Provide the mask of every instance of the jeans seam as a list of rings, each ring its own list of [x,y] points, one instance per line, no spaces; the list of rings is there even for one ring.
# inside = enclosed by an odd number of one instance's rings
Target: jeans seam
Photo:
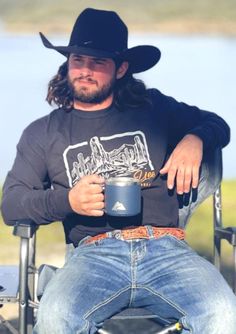
[[[188,330],[190,333],[191,334],[193,333],[192,328],[191,329],[186,320],[186,315],[184,315],[181,319],[180,323],[182,324],[183,328]]]
[[[127,287],[126,287],[118,291],[114,294],[102,302],[101,302],[93,307],[91,310],[86,313],[83,317],[85,321],[87,321],[86,319],[93,313],[99,309],[101,307],[107,304],[111,301],[118,297],[120,295],[124,292],[129,290],[130,289],[132,288],[129,286]]]
[[[150,288],[145,286],[141,286],[141,285],[136,287],[137,289],[140,288],[147,290],[156,296],[160,297],[163,300],[167,303],[172,306],[181,313],[182,313],[184,317],[185,316],[187,315],[185,311],[176,304],[174,303],[170,300],[165,297],[161,294]]]
[[[131,292],[130,297],[129,306],[131,305],[132,301],[134,298],[136,283],[136,261],[134,256],[133,255],[133,242],[130,242],[130,262],[131,280]]]
[[[86,330],[88,330],[89,326],[89,321],[85,319],[83,320],[85,320],[85,324],[83,328],[81,330],[77,331],[76,330],[76,334],[78,334],[82,333]]]

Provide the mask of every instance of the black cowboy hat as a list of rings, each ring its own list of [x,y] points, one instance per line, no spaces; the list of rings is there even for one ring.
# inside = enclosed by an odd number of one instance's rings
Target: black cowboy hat
[[[44,46],[55,50],[67,57],[72,53],[97,57],[117,59],[124,60],[129,62],[129,70],[133,73],[138,73],[146,70],[154,66],[159,61],[161,54],[159,49],[153,46],[147,45],[142,45],[134,47],[128,49],[128,31],[127,27],[117,14],[112,11],[97,10],[90,8],[86,8],[78,17],[73,28],[68,46],[53,46],[41,32],[40,35]]]

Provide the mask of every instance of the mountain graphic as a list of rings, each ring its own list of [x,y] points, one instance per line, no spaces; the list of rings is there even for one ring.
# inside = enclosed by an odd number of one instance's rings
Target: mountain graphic
[[[114,205],[112,209],[112,211],[125,211],[126,209],[122,202],[117,201]]]
[[[148,148],[144,134],[140,131],[118,134],[108,137],[101,137],[93,136],[90,140],[85,143],[79,143],[70,147],[70,146],[64,151],[63,155],[68,177],[69,177],[69,183],[71,187],[77,183],[84,175],[98,174],[107,178],[114,176],[131,176],[137,171],[144,169],[147,170],[155,170],[149,157]],[[114,148],[112,149],[107,149],[108,144]]]

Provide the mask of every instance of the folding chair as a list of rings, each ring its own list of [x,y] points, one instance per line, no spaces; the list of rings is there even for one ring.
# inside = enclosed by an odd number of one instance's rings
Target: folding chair
[[[38,305],[38,300],[36,294],[38,271],[35,264],[36,231],[40,227],[28,219],[23,221],[17,221],[14,227],[13,235],[20,237],[20,259],[19,268],[7,266],[0,266],[0,283],[2,290],[0,288],[0,304],[12,302],[18,302],[19,306],[19,327],[17,332],[9,323],[0,316],[0,321],[14,334],[31,334],[35,320],[35,316]],[[221,191],[222,169],[222,157],[221,150],[217,150],[206,157],[201,167],[201,174],[200,183],[197,192],[193,192],[190,196],[185,198],[180,203],[179,216],[180,226],[185,228],[193,212],[199,204],[212,194],[213,198],[213,203],[214,243],[214,263],[220,271],[221,247],[221,240],[226,239],[233,247],[234,264],[233,275],[233,285],[234,293],[236,290],[236,227],[223,227],[221,211]],[[125,321],[129,320],[147,319],[155,321],[159,319],[157,316],[148,312],[144,309],[127,309],[111,318],[106,322]],[[182,330],[176,320],[172,323],[166,324],[158,329],[157,334],[177,333]],[[56,268],[49,266],[42,266],[40,275],[46,283],[54,273]],[[105,321],[105,327],[99,330],[99,334],[112,334]],[[71,245],[67,245],[68,251]],[[5,274],[5,279],[1,279]]]

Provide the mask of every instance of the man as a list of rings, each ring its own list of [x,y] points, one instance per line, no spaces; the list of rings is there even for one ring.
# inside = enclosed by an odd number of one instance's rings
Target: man
[[[41,34],[44,45],[65,55],[67,59],[49,85],[47,101],[60,107],[47,116],[35,121],[26,128],[19,142],[15,163],[6,180],[3,193],[2,212],[6,223],[10,225],[17,219],[29,218],[40,224],[61,220],[65,229],[66,242],[74,245],[73,253],[48,285],[41,300],[34,333],[82,333],[95,333],[105,320],[127,307],[140,307],[148,309],[158,316],[162,322],[167,323],[172,319],[180,319],[183,328],[182,333],[209,334],[234,334],[236,326],[236,298],[218,271],[209,263],[195,253],[184,241],[184,231],[178,227],[178,205],[177,194],[181,195],[198,186],[199,170],[203,154],[218,147],[224,147],[229,141],[229,127],[218,115],[178,102],[155,89],[147,90],[143,83],[134,78],[133,74],[149,69],[160,60],[160,50],[152,46],[139,46],[129,49],[127,45],[128,32],[126,26],[115,12],[86,9],[79,16],[74,26],[68,46],[54,46]],[[129,176],[140,180],[142,187],[142,212],[136,216],[118,219],[105,214],[103,186],[106,179],[114,176]]]

